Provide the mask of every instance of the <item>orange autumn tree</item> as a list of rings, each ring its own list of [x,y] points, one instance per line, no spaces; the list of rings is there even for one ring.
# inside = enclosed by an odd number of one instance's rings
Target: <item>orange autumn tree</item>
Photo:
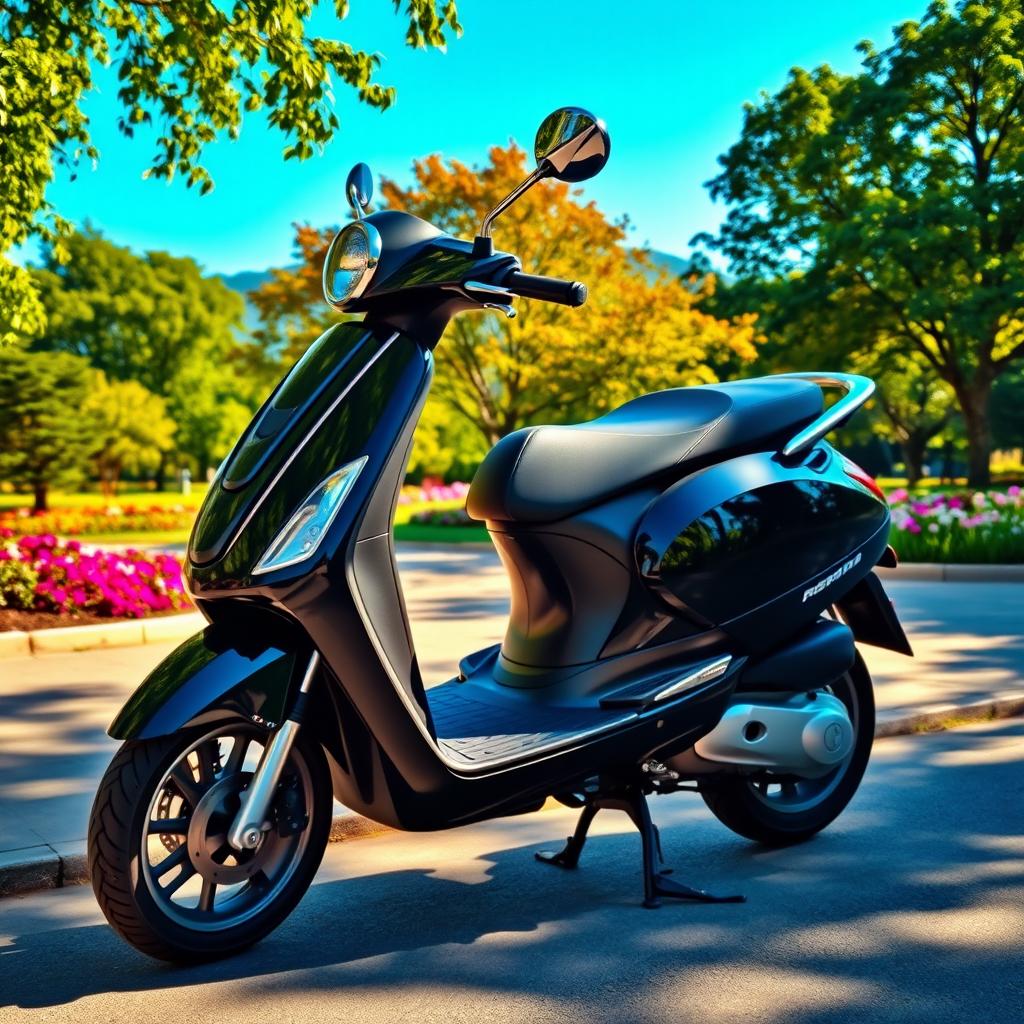
[[[495,223],[495,248],[518,255],[526,272],[586,282],[591,292],[587,304],[578,310],[518,298],[516,320],[489,313],[457,316],[438,346],[434,390],[427,423],[456,414],[488,446],[518,427],[539,422],[563,422],[595,416],[643,392],[681,385],[711,382],[754,357],[756,334],[752,316],[723,321],[701,310],[701,301],[713,287],[713,278],[683,281],[655,267],[646,252],[626,247],[627,221],[612,222],[577,189],[553,180],[537,185]],[[382,191],[387,206],[410,212],[459,237],[472,238],[487,210],[526,176],[526,153],[514,145],[490,150],[489,163],[479,170],[435,155],[414,163],[414,185],[405,189],[393,180],[383,180]],[[296,238],[300,267],[279,271],[252,296],[264,320],[264,337],[285,338],[293,350],[308,343],[330,319],[320,293],[320,270],[332,232],[299,225]]]

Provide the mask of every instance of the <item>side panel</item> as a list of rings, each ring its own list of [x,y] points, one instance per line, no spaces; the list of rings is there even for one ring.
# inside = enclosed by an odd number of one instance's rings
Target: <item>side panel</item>
[[[768,649],[784,635],[815,619],[819,613],[866,574],[884,548],[888,533],[888,508],[869,491],[845,475],[837,455],[826,445],[821,445],[800,466],[788,466],[769,453],[745,456],[713,467],[673,486],[653,505],[638,528],[637,559],[646,582],[669,604],[686,607],[724,630],[751,652]]]

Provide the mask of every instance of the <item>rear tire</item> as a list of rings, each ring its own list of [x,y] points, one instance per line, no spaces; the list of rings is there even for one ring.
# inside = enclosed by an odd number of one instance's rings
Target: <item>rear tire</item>
[[[873,690],[869,673],[858,652],[851,670],[832,686],[831,690],[846,706],[854,727],[854,748],[849,758],[823,779],[804,782],[812,792],[805,800],[785,800],[781,785],[778,796],[772,797],[768,775],[757,777],[734,775],[708,777],[699,783],[700,794],[713,814],[732,831],[748,839],[773,847],[787,846],[805,841],[829,825],[846,807],[858,788],[869,760],[874,737],[875,713]]]
[[[154,958],[177,962],[209,961],[231,955],[260,940],[284,920],[305,893],[321,861],[329,835],[332,816],[332,791],[328,767],[321,746],[300,731],[287,761],[282,783],[302,790],[307,825],[290,837],[271,828],[253,853],[239,855],[220,842],[225,823],[251,773],[242,760],[253,744],[265,742],[268,734],[236,722],[144,741],[129,741],[120,748],[103,777],[90,816],[88,843],[89,870],[96,899],[111,926],[136,949]],[[243,743],[237,764],[221,753],[235,749],[227,743]],[[199,887],[195,907],[180,901],[189,890]],[[178,863],[161,870],[161,864],[173,859]],[[210,827],[199,829],[201,814]],[[205,771],[200,755],[209,753]],[[181,765],[194,765],[182,775]],[[211,837],[205,845],[201,830]],[[216,907],[219,889],[222,909]],[[184,793],[191,788],[191,803]]]

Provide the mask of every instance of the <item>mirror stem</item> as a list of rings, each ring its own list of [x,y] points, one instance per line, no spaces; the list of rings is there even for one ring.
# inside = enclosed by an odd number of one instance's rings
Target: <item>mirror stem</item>
[[[474,255],[478,257],[493,255],[493,245],[491,239],[492,226],[497,217],[516,201],[528,190],[548,175],[546,163],[542,163],[486,215],[474,244]]]

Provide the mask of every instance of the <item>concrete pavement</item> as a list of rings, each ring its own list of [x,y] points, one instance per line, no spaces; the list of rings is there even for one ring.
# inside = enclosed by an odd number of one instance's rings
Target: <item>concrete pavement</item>
[[[535,864],[531,854],[565,835],[575,819],[571,811],[549,812],[431,835],[397,834],[329,847],[316,884],[285,924],[252,951],[220,964],[184,969],[155,964],[123,945],[105,925],[88,888],[80,887],[0,901],[0,1012],[5,1024],[179,1019],[314,1024],[329,1021],[418,1022],[422,1024],[588,1022],[760,1022],[764,1024],[963,1024],[1020,1024],[1024,1011],[1024,725],[1019,719],[879,743],[865,781],[848,811],[816,840],[795,849],[768,851],[742,841],[713,820],[696,796],[677,795],[652,801],[668,860],[685,880],[748,894],[745,906],[671,905],[650,912],[639,907],[639,843],[621,815],[602,812],[576,874]]]
[[[143,677],[174,645],[159,645],[10,659],[0,662],[0,866],[36,862],[26,881],[34,887],[36,871],[45,885],[74,879],[59,876],[63,864],[80,866],[89,808],[96,785],[117,744],[104,734],[116,710]],[[887,584],[919,657],[913,660],[866,647],[864,652],[875,678],[878,705],[883,714],[931,705],[962,705],[1001,693],[1024,690],[1024,584],[893,582]],[[432,684],[453,676],[460,656],[501,639],[507,607],[507,582],[493,550],[475,546],[401,546],[401,570],[424,677]]]

